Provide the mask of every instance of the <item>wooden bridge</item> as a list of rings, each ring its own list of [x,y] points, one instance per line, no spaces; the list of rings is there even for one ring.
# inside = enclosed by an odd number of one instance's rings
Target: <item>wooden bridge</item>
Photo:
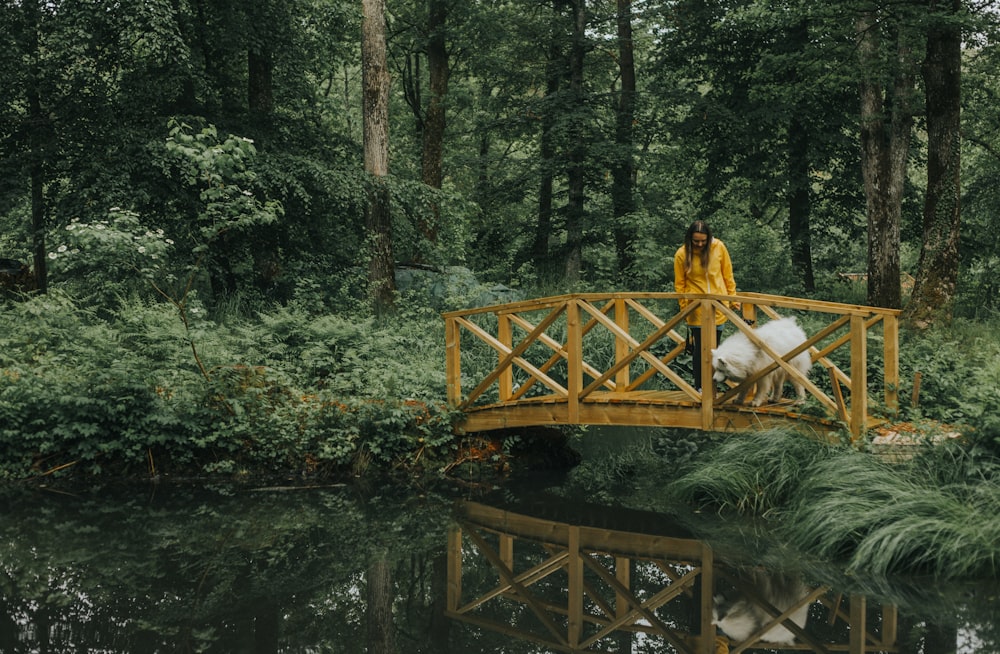
[[[730,431],[796,424],[824,433],[845,430],[856,440],[878,421],[869,414],[876,400],[869,397],[869,380],[876,380],[887,413],[898,407],[899,363],[898,310],[749,293],[734,296],[664,293],[589,293],[558,296],[445,313],[448,400],[466,415],[457,428],[463,433],[514,427],[581,424],[679,427],[713,431]],[[728,318],[727,334],[738,328],[773,358],[771,365],[737,386],[700,391],[688,383],[685,318],[700,307],[704,337],[701,351],[690,354],[700,358],[706,382],[711,374],[711,350],[716,347],[713,319],[716,308]],[[735,399],[778,366],[807,389],[805,403],[786,400],[755,407],[740,404]],[[806,342],[781,357],[752,333],[754,323],[794,315],[807,334]],[[788,362],[803,351],[808,351],[814,365],[807,379]],[[741,315],[730,308],[730,301],[742,304]],[[678,307],[681,299],[689,300],[683,310]]]

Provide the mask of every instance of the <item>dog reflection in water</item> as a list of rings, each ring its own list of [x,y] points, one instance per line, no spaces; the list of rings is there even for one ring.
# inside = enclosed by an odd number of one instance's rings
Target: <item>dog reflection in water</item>
[[[743,642],[756,633],[775,617],[770,614],[748,594],[735,589],[730,592],[714,595],[713,622],[721,632],[734,641]],[[740,575],[741,585],[752,586],[758,596],[783,613],[800,602],[809,593],[809,589],[799,580],[787,576],[756,569]],[[793,645],[796,635],[783,625],[779,623],[760,636],[759,641],[783,645]],[[788,619],[801,628],[805,627],[809,607],[807,603],[795,609]]]

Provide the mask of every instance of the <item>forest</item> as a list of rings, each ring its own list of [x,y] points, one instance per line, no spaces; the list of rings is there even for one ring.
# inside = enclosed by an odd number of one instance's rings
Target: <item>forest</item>
[[[901,373],[907,385],[921,372],[921,398],[902,418],[967,425],[966,452],[977,461],[1000,454],[998,298],[1000,175],[1000,13],[990,0],[364,0],[151,0],[139,3],[4,0],[0,17],[0,285],[0,480],[96,476],[326,474],[447,469],[469,451],[453,437],[445,398],[442,311],[559,292],[673,289],[672,256],[691,220],[706,220],[731,251],[740,290],[903,309]]]

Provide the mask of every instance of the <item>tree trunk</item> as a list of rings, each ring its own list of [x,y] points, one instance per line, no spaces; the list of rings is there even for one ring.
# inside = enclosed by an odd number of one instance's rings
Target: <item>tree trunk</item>
[[[635,258],[633,240],[635,232],[628,223],[629,217],[635,210],[634,188],[635,178],[635,166],[633,154],[633,129],[636,95],[636,77],[632,33],[632,0],[617,0],[617,29],[621,86],[616,119],[616,138],[617,156],[612,172],[612,209],[614,221],[613,229],[617,253],[619,281],[624,281],[625,274],[633,267]]]
[[[810,147],[810,138],[809,127],[801,120],[801,116],[807,115],[804,98],[795,104],[789,126],[788,144],[789,152],[788,158],[789,196],[788,200],[789,214],[789,237],[793,267],[806,292],[815,291],[815,282],[811,252],[811,213],[812,205]],[[792,29],[788,39],[789,50],[798,51],[807,47],[809,35],[807,20],[802,19]],[[796,70],[794,82],[799,83],[803,81],[802,76]]]
[[[42,103],[39,90],[41,73],[38,66],[39,50],[40,9],[37,0],[29,0],[23,4],[25,23],[25,40],[24,49],[29,65],[26,94],[28,107],[29,161],[31,230],[33,251],[34,287],[41,293],[47,293],[47,264],[46,239],[47,219],[44,195],[46,151],[51,140],[50,124],[42,109]]]
[[[440,654],[448,654],[450,650],[449,639],[452,620],[445,615],[447,608],[448,574],[448,560],[447,551],[443,550],[431,556],[431,582],[430,586],[431,602],[431,615],[429,619],[428,631],[430,651]]]
[[[485,207],[489,195],[490,163],[489,158],[491,146],[490,132],[486,125],[477,121],[476,130],[478,134],[477,173],[474,191],[474,198],[480,207]],[[488,88],[481,88],[480,92],[484,98],[488,98],[490,92]]]
[[[933,14],[943,10],[952,20],[961,10],[961,0],[928,0],[932,15],[927,37],[927,54],[921,70],[925,84],[928,146],[927,185],[923,218],[923,234],[918,273],[912,296],[904,314],[904,321],[919,328],[925,328],[936,322],[951,322],[959,268],[960,192],[961,33],[959,24],[936,18]]]
[[[249,48],[247,53],[248,71],[248,106],[251,114],[258,118],[268,118],[272,112],[274,103],[273,98],[273,63],[270,53]]]
[[[815,290],[815,280],[811,257],[811,188],[808,129],[796,115],[791,120],[789,138],[789,236],[793,268],[807,293]]]
[[[913,118],[910,106],[914,85],[914,78],[909,61],[910,53],[901,37],[898,42],[893,87],[885,91],[879,82],[881,67],[878,56],[878,19],[873,12],[863,12],[857,23],[859,39],[858,47],[862,79],[860,87],[862,165],[868,225],[868,303],[878,307],[899,308],[901,304],[900,273],[900,228],[906,165]]]
[[[266,121],[270,119],[274,107],[273,90],[273,80],[272,31],[274,27],[273,11],[264,3],[250,2],[243,9],[249,27],[247,54],[247,104],[252,120]]]
[[[442,188],[443,174],[443,143],[446,124],[445,99],[447,95],[450,71],[446,44],[447,0],[428,0],[428,27],[429,33],[427,45],[428,68],[430,87],[430,96],[424,123],[422,155],[422,182],[428,186],[437,189]],[[421,222],[420,229],[425,239],[432,243],[437,243],[440,212],[436,202],[431,208],[429,220]]]
[[[579,118],[571,123],[568,136],[569,161],[568,170],[568,200],[566,215],[567,248],[565,262],[565,279],[570,285],[580,280],[582,266],[582,247],[584,223],[585,191],[584,167],[586,151],[586,144],[581,124],[583,120]],[[584,82],[584,65],[586,29],[586,0],[572,0],[571,4],[573,12],[573,33],[569,65],[570,73],[571,111],[582,117],[585,111]]]
[[[540,175],[538,205],[538,213],[532,249],[532,257],[539,280],[548,279],[553,273],[549,256],[549,243],[552,232],[554,175],[556,152],[554,139],[555,111],[551,106],[559,92],[563,69],[561,63],[563,55],[553,34],[547,63],[546,102],[541,117],[540,154]]]
[[[388,165],[388,118],[389,78],[386,55],[385,24],[385,0],[363,0],[362,35],[363,131],[365,172],[370,176],[370,186],[365,218],[370,250],[369,269],[369,290],[376,315],[384,313],[392,309],[395,289],[389,191],[387,183]]]
[[[367,573],[367,609],[366,613],[367,631],[367,653],[372,654],[395,654],[395,645],[392,607],[394,598],[391,569],[384,552],[369,565]]]
[[[30,120],[32,124],[30,177],[31,191],[31,211],[35,289],[41,293],[47,293],[47,268],[46,235],[47,223],[44,199],[44,173],[42,140],[37,133],[41,128],[40,123],[42,119],[39,99],[36,91],[32,89],[29,93],[29,110],[31,114]]]

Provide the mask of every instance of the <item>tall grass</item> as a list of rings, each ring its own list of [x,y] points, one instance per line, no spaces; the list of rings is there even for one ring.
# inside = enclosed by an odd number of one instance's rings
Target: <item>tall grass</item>
[[[997,487],[976,485],[978,501],[969,503],[969,487],[964,485],[941,487],[918,482],[905,471],[898,471],[865,455],[847,452],[813,466],[805,478],[796,501],[782,517],[782,531],[792,544],[824,558],[848,561],[848,569],[869,574],[923,573],[955,578],[1000,572],[998,557],[1000,544],[1000,494]]]
[[[802,476],[812,462],[830,455],[830,447],[795,434],[774,430],[729,439],[719,446],[705,465],[697,466],[671,484],[671,489],[679,499],[702,508],[716,507],[720,510],[733,510],[743,513],[765,515],[786,505],[795,495],[802,482]]]
[[[770,518],[774,534],[795,548],[827,560],[846,562],[848,569],[857,574],[884,575],[892,573],[925,574],[955,579],[1000,575],[1000,486],[993,475],[972,475],[959,479],[945,457],[918,458],[906,466],[892,466],[849,448],[818,443],[793,434],[770,432],[761,435],[731,438],[670,485],[676,497],[696,506]]]

